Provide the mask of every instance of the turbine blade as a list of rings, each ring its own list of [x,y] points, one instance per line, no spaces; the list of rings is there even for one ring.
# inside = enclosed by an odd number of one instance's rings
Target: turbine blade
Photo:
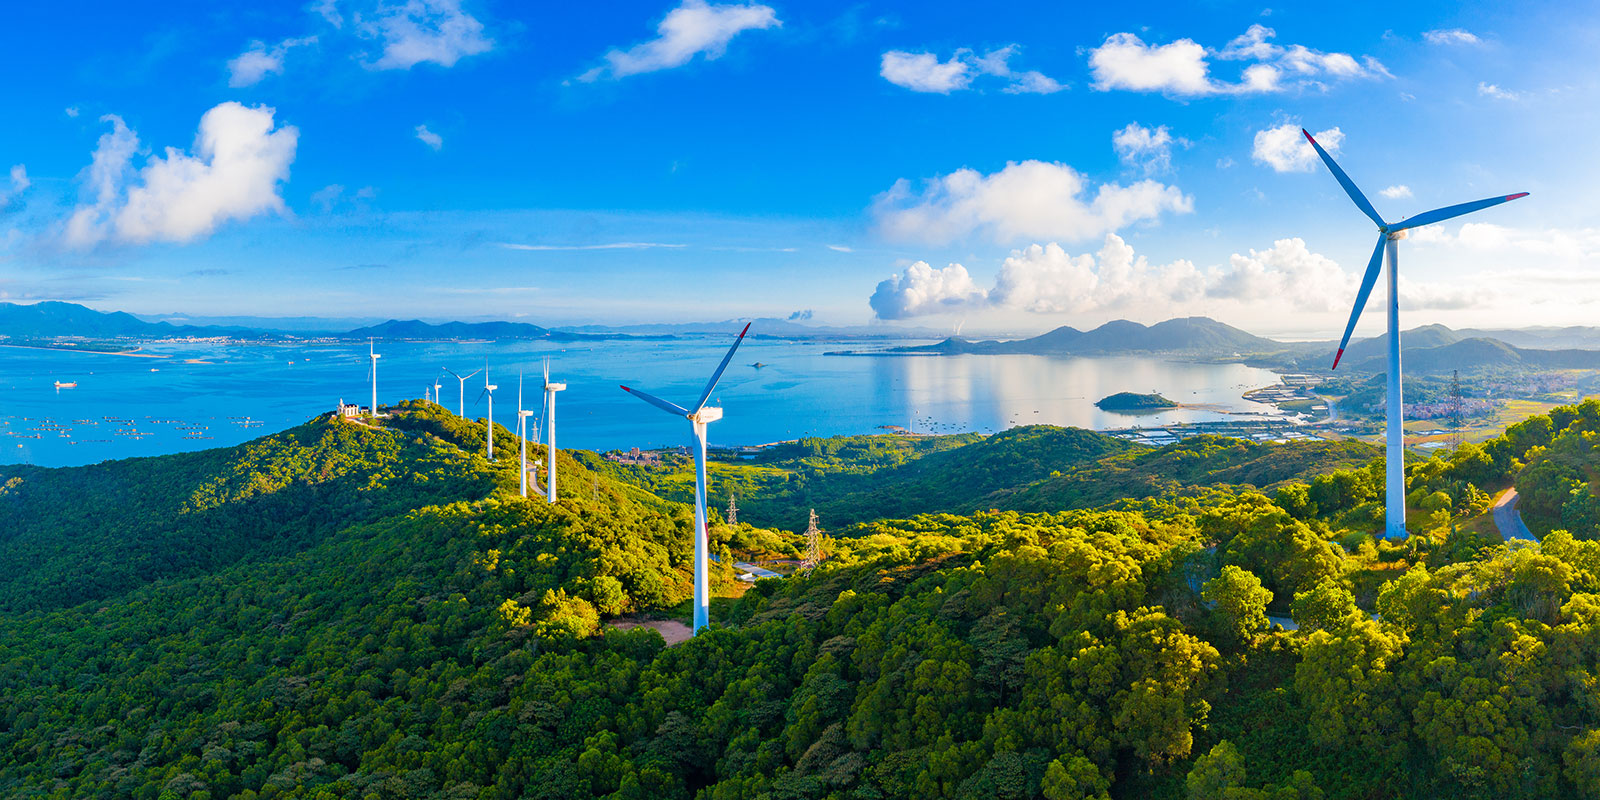
[[[1336,369],[1350,339],[1356,324],[1381,270],[1383,253],[1387,235],[1381,232],[1361,283],[1353,310],[1339,346],[1332,368]]]
[[[625,386],[620,386],[623,390],[659,408],[675,415],[687,417],[691,415],[688,410],[678,405],[653,396],[641,391]]]
[[[1328,167],[1340,184],[1362,212],[1381,227],[1387,225],[1377,213],[1370,203],[1341,168],[1311,135],[1303,128],[1302,133]]]
[[[1527,191],[1510,195],[1502,196],[1449,206],[1422,213],[1391,226],[1391,230],[1398,231],[1423,226],[1528,196]]]
[[[710,396],[731,360],[735,352],[748,331],[751,323],[747,323],[726,355],[706,385],[702,394],[695,408],[696,413],[706,405]]]
[[[483,371],[483,367],[464,376],[458,376],[463,380],[471,377]]]

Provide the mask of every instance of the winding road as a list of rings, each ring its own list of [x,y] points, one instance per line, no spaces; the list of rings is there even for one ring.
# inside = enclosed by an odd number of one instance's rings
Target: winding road
[[[1500,496],[1492,507],[1493,518],[1496,526],[1505,540],[1520,539],[1531,541],[1538,541],[1526,526],[1516,508],[1518,494],[1514,488],[1509,488]]]

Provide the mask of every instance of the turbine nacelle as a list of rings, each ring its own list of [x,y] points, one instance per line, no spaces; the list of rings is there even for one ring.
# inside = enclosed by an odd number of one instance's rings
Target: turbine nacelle
[[[690,420],[699,424],[706,424],[720,420],[723,416],[723,409],[719,407],[714,407],[708,406],[701,409],[697,412],[688,416]]]

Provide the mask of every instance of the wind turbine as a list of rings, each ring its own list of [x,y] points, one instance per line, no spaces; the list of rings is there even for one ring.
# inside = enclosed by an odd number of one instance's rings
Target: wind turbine
[[[1398,241],[1405,238],[1409,229],[1435,223],[1527,196],[1527,191],[1444,207],[1425,212],[1393,224],[1385,222],[1352,181],[1309,132],[1302,129],[1302,133],[1358,208],[1378,226],[1379,236],[1357,294],[1355,304],[1331,368],[1336,369],[1377,278],[1387,250],[1387,335],[1386,486],[1385,537],[1402,537],[1406,536],[1402,391],[1401,386],[1401,354],[1397,288]]]
[[[369,338],[369,357],[370,361],[369,370],[369,378],[371,382],[371,412],[374,418],[378,417],[377,389],[376,380],[376,368],[377,362],[381,355],[375,353],[375,345],[374,340]]]
[[[555,503],[557,498],[556,489],[556,447],[555,424],[556,393],[567,388],[566,383],[554,383],[550,382],[548,359],[544,363],[544,382],[548,465],[546,476],[546,490],[548,503]]]
[[[707,491],[706,466],[706,429],[708,424],[722,418],[722,408],[706,406],[712,392],[749,328],[748,323],[709,380],[693,410],[688,409],[626,386],[620,388],[671,414],[685,418],[691,422],[696,471],[695,504],[695,552],[693,584],[693,630],[696,634],[707,626],[709,621],[708,543],[706,499]]]
[[[437,377],[436,375],[433,385],[433,398],[432,402],[442,405],[442,395],[440,392],[443,385],[437,381]]]
[[[523,375],[519,373],[517,412],[518,424],[518,434],[520,445],[519,491],[522,497],[527,497],[527,475],[528,471],[527,452],[528,435],[527,430],[527,418],[533,415],[533,411],[523,409]]]
[[[459,394],[459,406],[458,417],[465,419],[464,404],[464,386],[465,380],[477,374],[480,370],[476,370],[464,376],[455,373],[447,368],[443,368],[444,371],[458,378],[459,384],[458,388]]]
[[[488,399],[488,415],[486,420],[487,440],[487,457],[491,462],[494,458],[493,451],[493,393],[499,386],[488,382],[489,376],[486,363],[482,371],[485,375],[485,384],[479,398],[481,401],[486,395]]]

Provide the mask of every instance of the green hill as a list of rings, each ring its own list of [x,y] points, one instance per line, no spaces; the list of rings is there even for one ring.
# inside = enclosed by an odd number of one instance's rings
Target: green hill
[[[845,500],[981,506],[963,514],[923,513],[832,525],[819,568],[747,588],[717,569],[713,630],[672,648],[650,629],[605,629],[622,614],[671,613],[688,592],[689,512],[643,485],[672,486],[672,470],[646,476],[604,469],[592,453],[562,458],[567,496],[554,506],[515,496],[516,465],[481,457],[484,427],[427,404],[407,403],[375,429],[328,418],[236,448],[68,470],[0,469],[0,545],[12,547],[0,628],[0,797],[162,800],[378,798],[1178,798],[1597,797],[1600,758],[1600,530],[1548,533],[1542,543],[1507,548],[1456,523],[1482,511],[1482,490],[1515,478],[1532,495],[1595,468],[1600,402],[1534,418],[1483,446],[1407,465],[1418,535],[1402,543],[1372,542],[1374,495],[1382,476],[1357,445],[1278,446],[1209,438],[1151,450],[1068,429],[1019,429],[1004,437],[858,437],[803,441],[743,469],[747,479],[837,489]],[[792,551],[796,538],[744,525],[712,527],[714,547]],[[995,499],[1038,505],[1040,513],[981,510]],[[1293,615],[1298,632],[1268,626],[1267,610]],[[1242,485],[1276,486],[1270,497]]]
[[[1119,392],[1103,398],[1095,403],[1096,407],[1108,411],[1149,411],[1177,407],[1177,403],[1159,394],[1142,394],[1130,392]]]

